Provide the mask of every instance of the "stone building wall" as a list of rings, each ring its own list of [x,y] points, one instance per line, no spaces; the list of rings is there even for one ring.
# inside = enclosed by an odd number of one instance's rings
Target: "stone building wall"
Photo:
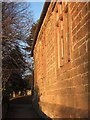
[[[34,70],[35,76],[34,74],[35,84],[34,82],[35,87],[38,87],[39,91],[40,99],[39,104],[42,110],[45,114],[51,118],[83,118],[88,117],[88,82],[89,78],[88,76],[90,68],[90,51],[89,47],[90,45],[90,2],[73,2],[69,3],[61,2],[56,3],[56,5],[53,1],[49,6],[46,15],[44,19],[38,35],[36,43],[34,49],[34,54],[35,72]]]

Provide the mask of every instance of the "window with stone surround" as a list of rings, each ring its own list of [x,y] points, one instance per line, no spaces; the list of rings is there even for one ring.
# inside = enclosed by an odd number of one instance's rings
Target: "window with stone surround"
[[[67,48],[68,54],[67,52],[68,55],[68,59],[67,57],[69,63],[70,61],[70,37],[69,24],[69,17],[68,8],[68,4],[64,7],[66,7],[65,11],[66,23],[66,40]]]
[[[68,5],[69,4],[64,2],[63,5],[61,1],[60,3],[57,3],[56,6],[57,7],[56,10],[56,19],[57,33],[56,32],[57,36],[58,52],[58,68],[61,67],[66,63],[70,62],[70,37],[68,36],[70,36],[69,21]]]
[[[59,3],[58,6],[59,12],[60,10],[59,15],[59,24],[60,28],[59,26],[60,31],[59,34],[60,34],[60,38],[58,39],[60,42],[61,43],[57,46],[60,47],[60,65],[57,67],[60,67],[64,65],[64,59],[65,61],[64,54],[64,27],[63,14],[63,8],[62,3]],[[58,53],[59,55],[59,52]],[[59,60],[59,59],[58,58],[58,60]]]
[[[60,46],[58,47],[61,47],[61,53],[60,51],[61,55],[61,59],[60,62],[61,60],[60,65],[61,67],[64,63],[64,37],[63,24],[63,20],[59,23],[61,23],[60,26],[61,30],[60,28]]]

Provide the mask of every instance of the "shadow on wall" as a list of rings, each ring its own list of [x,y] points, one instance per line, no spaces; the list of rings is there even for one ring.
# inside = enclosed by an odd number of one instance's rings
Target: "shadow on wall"
[[[47,115],[43,113],[41,107],[39,106],[40,96],[39,90],[38,86],[36,87],[35,87],[34,91],[33,102],[33,106],[35,109],[37,113],[38,111],[38,113],[42,119],[51,120],[88,120],[88,111],[86,110],[77,109],[70,107],[60,105],[54,104],[47,104],[49,103],[45,104],[43,104],[52,110],[49,110],[53,112],[51,113],[54,114],[57,116],[58,116],[58,117],[56,118],[51,118],[47,116]],[[61,117],[59,118],[58,118],[59,117]]]
[[[60,115],[62,119],[63,118],[66,119],[64,118],[76,120],[76,119],[79,120],[77,119],[84,120],[88,120],[88,111],[79,109],[77,109],[70,107],[62,106],[56,105],[55,110],[56,113],[59,117]]]
[[[58,117],[56,118],[50,118],[45,114],[43,113],[41,107],[39,106],[40,96],[39,90],[38,85],[36,88],[35,86],[33,100],[33,105],[37,113],[38,110],[38,114],[42,117],[40,118],[44,118],[48,120],[88,120],[89,114],[88,116],[88,111],[86,110],[77,109],[72,107],[69,107],[61,105],[53,104],[48,104],[48,103],[44,106],[48,106],[46,107],[51,108],[52,114],[55,114],[57,117],[58,115]],[[52,110],[53,107],[53,112]],[[58,118],[59,117],[61,117],[59,118]]]
[[[42,119],[51,120],[53,120],[47,116],[47,115],[43,113],[40,106],[39,105],[40,98],[39,89],[37,85],[34,90],[33,102],[33,106],[35,109],[37,113],[38,111],[38,113]]]

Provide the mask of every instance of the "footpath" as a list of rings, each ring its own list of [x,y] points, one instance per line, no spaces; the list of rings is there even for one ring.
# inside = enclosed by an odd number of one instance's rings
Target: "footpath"
[[[31,120],[33,119],[38,120],[36,119],[41,120],[40,116],[37,114],[33,107],[32,102],[32,97],[30,96],[26,96],[18,98],[17,98],[10,101],[10,103],[8,111],[6,116],[6,120],[16,120],[20,119],[23,120],[25,117],[25,120],[28,120],[26,119]]]

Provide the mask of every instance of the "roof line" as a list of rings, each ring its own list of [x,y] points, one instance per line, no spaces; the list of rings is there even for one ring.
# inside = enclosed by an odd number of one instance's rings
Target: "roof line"
[[[33,43],[31,51],[31,55],[33,58],[33,54],[34,46],[35,46],[38,35],[39,32],[44,19],[48,8],[50,4],[50,2],[46,2],[49,0],[46,0],[44,4],[44,5],[40,18],[39,22],[36,29]]]

